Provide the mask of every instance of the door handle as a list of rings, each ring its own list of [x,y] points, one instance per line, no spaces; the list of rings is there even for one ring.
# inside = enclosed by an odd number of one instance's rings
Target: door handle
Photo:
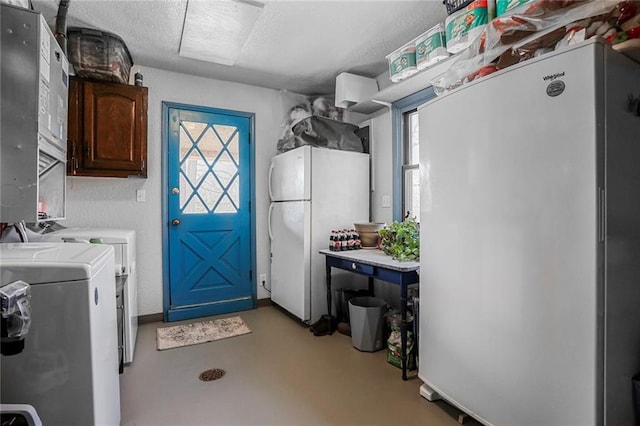
[[[272,175],[274,167],[273,163],[271,163],[270,166],[268,176],[268,191],[270,199],[271,200],[273,200],[272,185],[271,186],[272,179]]]
[[[179,194],[179,189],[175,187],[174,188],[173,187],[171,191],[173,195],[178,194]]]
[[[174,226],[176,226],[180,224],[180,220],[176,219],[172,220],[171,224]]]
[[[598,219],[598,238],[600,242],[605,242],[606,220],[606,194],[604,188],[598,188],[598,213],[597,211]]]
[[[271,241],[273,241],[273,236],[271,227],[271,223],[272,211],[274,207],[274,203],[270,204],[268,214],[268,234]]]

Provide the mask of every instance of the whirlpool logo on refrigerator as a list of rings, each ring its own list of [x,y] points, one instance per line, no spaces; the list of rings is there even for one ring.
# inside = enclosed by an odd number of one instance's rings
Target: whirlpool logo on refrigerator
[[[543,81],[551,81],[547,86],[546,91],[547,95],[551,97],[556,97],[563,93],[565,89],[565,83],[561,80],[558,79],[565,76],[565,72],[560,72],[549,75],[543,76]]]

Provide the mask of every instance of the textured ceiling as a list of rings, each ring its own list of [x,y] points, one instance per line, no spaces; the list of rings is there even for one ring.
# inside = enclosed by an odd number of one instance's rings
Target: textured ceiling
[[[333,94],[335,85],[335,76],[344,71],[375,78],[387,70],[387,62],[385,56],[438,23],[444,21],[446,10],[441,0],[388,1],[376,0],[365,1],[309,0],[288,1],[272,0],[260,1],[266,5],[234,66],[225,66],[186,58],[178,55],[187,0],[70,0],[67,25],[94,28],[115,33],[124,40],[133,58],[135,64],[172,71],[290,91],[307,95]],[[58,0],[32,0],[33,8],[41,12],[52,26],[55,21]]]

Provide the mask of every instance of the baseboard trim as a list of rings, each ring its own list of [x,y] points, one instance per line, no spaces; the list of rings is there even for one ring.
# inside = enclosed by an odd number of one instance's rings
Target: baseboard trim
[[[169,309],[165,314],[164,317],[165,322],[171,322],[216,315],[239,312],[256,308],[256,302],[250,298],[244,298],[217,303]]]
[[[155,322],[163,322],[163,314],[161,313],[157,313],[155,314],[150,314],[146,315],[138,316],[138,322],[139,324],[143,324]]]
[[[155,322],[163,322],[164,318],[163,313],[154,313],[156,314],[151,314],[138,316],[138,324],[145,324]],[[263,307],[274,306],[270,298],[265,298],[263,299],[257,299],[257,308]]]
[[[257,306],[258,308],[272,306],[273,304],[270,298],[266,298],[262,299],[258,299],[257,302]]]

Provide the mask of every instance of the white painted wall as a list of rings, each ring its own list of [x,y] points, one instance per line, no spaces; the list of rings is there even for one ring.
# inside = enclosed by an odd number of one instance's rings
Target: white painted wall
[[[392,157],[393,153],[392,126],[392,119],[390,110],[386,108],[371,115],[369,119],[359,125],[369,125],[372,147],[373,189],[372,194],[372,221],[390,224],[393,220],[392,207],[383,207],[382,198],[386,196],[390,197],[391,205],[393,205],[393,174]],[[376,296],[382,298],[391,306],[396,309],[400,309],[400,287],[396,285],[377,280],[375,280],[374,289]]]
[[[373,147],[372,151],[373,169],[372,216],[372,221],[379,222],[392,223],[392,207],[383,207],[382,198],[385,196],[389,197],[392,205],[393,201],[392,187],[393,183],[392,156],[392,122],[390,110],[386,108],[369,119],[371,139]]]
[[[161,155],[162,101],[212,107],[255,113],[256,205],[256,274],[269,273],[269,242],[267,228],[267,216],[269,201],[267,185],[267,176],[271,157],[275,155],[277,142],[281,134],[281,124],[288,110],[300,100],[299,96],[287,92],[169,72],[157,69],[143,68],[144,82],[149,89],[148,130],[148,178],[105,178],[67,177],[67,219],[60,223],[65,226],[106,227],[134,229],[137,233],[137,253],[139,277],[138,299],[139,303],[139,315],[162,313],[163,284],[162,279],[162,231],[163,221],[161,209],[162,196],[161,177]],[[146,193],[146,203],[136,202],[136,189],[144,189]],[[270,295],[258,285],[258,298],[266,298]]]

